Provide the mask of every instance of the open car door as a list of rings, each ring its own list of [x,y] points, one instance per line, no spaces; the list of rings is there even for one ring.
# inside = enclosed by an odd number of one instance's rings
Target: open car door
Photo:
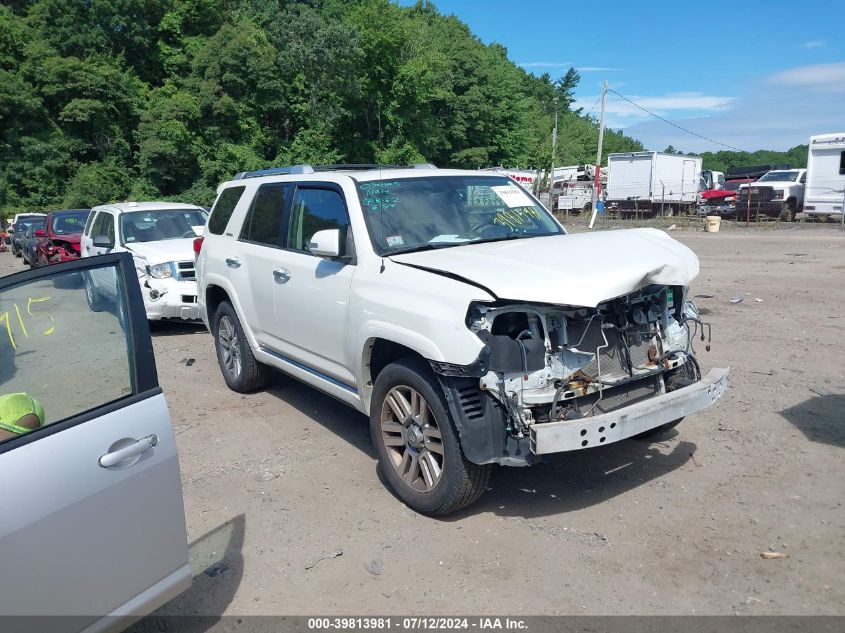
[[[0,278],[0,538],[0,630],[92,631],[119,630],[188,588],[191,580],[180,474],[174,435],[165,399],[159,386],[149,330],[132,256],[122,253],[78,260]],[[117,288],[115,299],[92,306],[85,290],[93,272]]]

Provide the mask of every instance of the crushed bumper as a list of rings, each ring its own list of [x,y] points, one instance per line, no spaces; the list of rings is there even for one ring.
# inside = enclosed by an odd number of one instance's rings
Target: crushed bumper
[[[715,403],[725,391],[730,368],[714,368],[701,380],[689,386],[607,413],[580,420],[553,422],[533,425],[530,430],[530,447],[533,454],[545,454],[583,449],[608,444],[628,438],[704,409]]]
[[[174,319],[191,320],[198,320],[200,316],[197,300],[197,286],[194,280],[161,280],[147,279],[146,282],[142,281],[142,292],[148,320]]]

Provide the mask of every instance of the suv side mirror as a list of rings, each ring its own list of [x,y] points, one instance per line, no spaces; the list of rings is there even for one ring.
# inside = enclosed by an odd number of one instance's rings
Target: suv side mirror
[[[317,256],[329,258],[339,257],[340,253],[340,245],[341,231],[338,229],[327,229],[316,232],[309,241],[309,249],[311,253]]]
[[[35,230],[34,235],[36,237],[46,237],[46,231],[43,229],[37,229],[39,230]]]
[[[105,235],[95,235],[92,239],[92,243],[93,247],[98,248],[111,248],[112,246],[111,240]]]

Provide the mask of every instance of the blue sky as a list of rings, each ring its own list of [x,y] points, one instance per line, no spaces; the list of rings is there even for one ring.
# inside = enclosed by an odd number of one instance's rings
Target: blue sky
[[[564,0],[433,0],[441,13],[458,15],[484,43],[497,42],[508,48],[510,59],[537,75],[547,72],[557,79],[570,65],[579,69],[582,79],[575,96],[586,113],[594,104],[604,78],[621,94],[660,115],[702,135],[742,149],[785,149],[806,142],[811,134],[845,131],[845,0],[831,0],[702,2],[686,0],[642,2],[608,0],[578,3]],[[608,100],[607,123],[641,140],[650,149],[661,150],[670,144],[685,151],[714,151],[724,148],[686,134],[634,108],[610,94]]]

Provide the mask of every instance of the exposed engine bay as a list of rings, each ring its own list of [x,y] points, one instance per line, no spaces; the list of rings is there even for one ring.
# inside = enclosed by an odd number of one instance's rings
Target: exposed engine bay
[[[701,321],[698,311],[692,302],[685,300],[685,287],[650,285],[635,292],[601,303],[595,308],[509,303],[476,303],[470,307],[466,325],[486,344],[479,387],[499,403],[507,418],[507,433],[520,438],[535,424],[581,419],[611,411],[692,384],[702,377],[692,348],[694,336],[709,342],[710,326]]]

